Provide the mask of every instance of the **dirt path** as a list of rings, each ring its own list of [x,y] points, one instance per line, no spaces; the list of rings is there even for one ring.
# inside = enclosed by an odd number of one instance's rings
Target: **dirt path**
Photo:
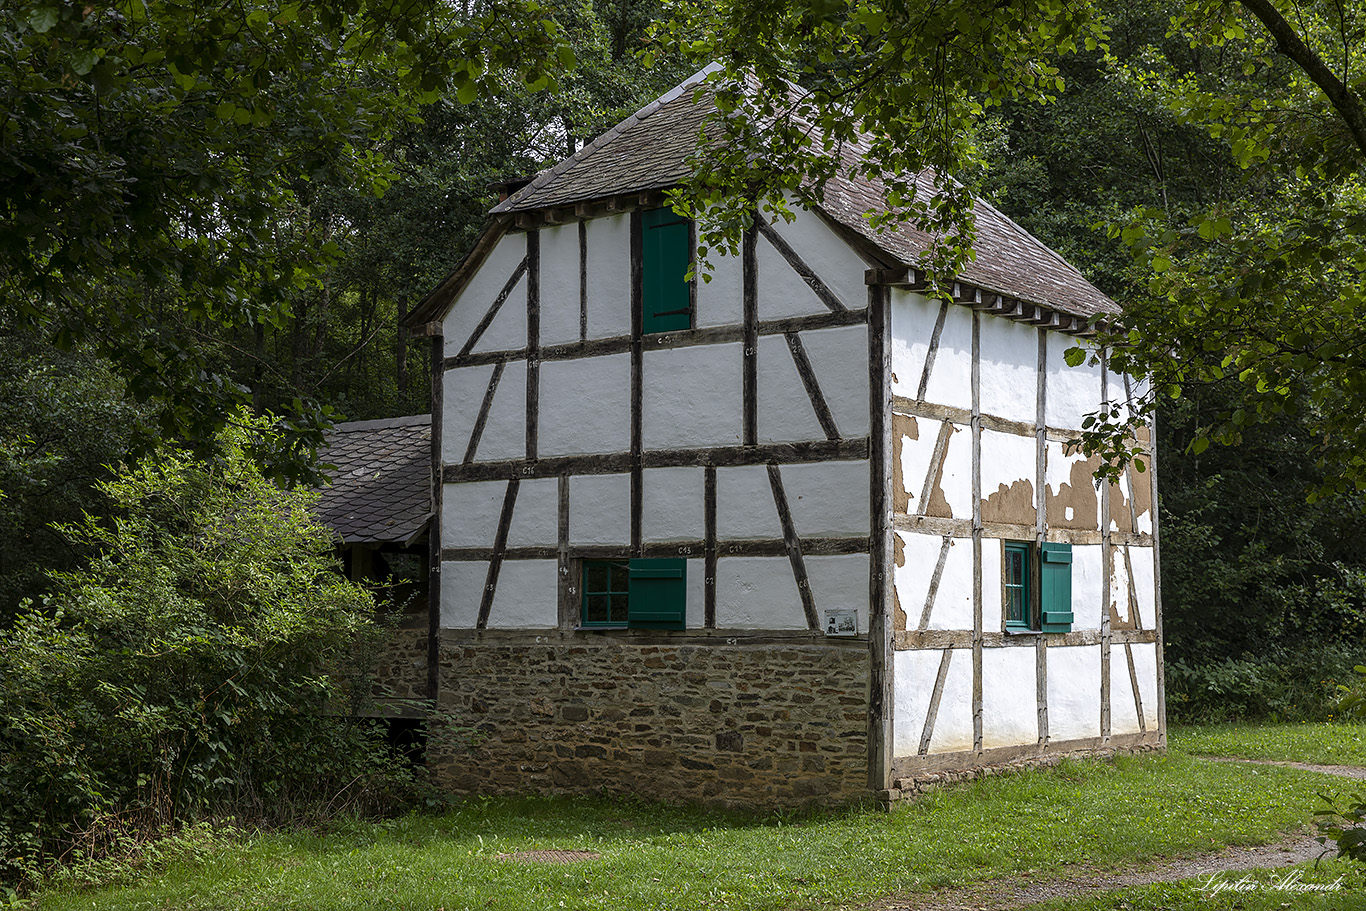
[[[1076,898],[1126,887],[1210,877],[1222,874],[1226,881],[1245,871],[1284,868],[1315,859],[1326,850],[1310,834],[1300,834],[1273,845],[1229,849],[1193,858],[1119,872],[1080,868],[1061,877],[1035,880],[1025,877],[1005,878],[953,890],[914,896],[890,897],[870,906],[868,911],[1008,911],[1026,908],[1043,901],[1058,898]],[[1223,757],[1200,757],[1214,761],[1277,765],[1366,781],[1366,768],[1264,760],[1252,760]]]

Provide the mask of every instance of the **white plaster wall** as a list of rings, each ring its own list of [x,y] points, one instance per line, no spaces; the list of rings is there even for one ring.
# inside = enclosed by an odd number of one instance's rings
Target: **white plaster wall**
[[[971,366],[972,362],[971,331],[972,311],[969,307],[953,304],[949,308],[926,392],[926,401],[970,410],[972,403]],[[917,342],[928,348],[930,333]],[[913,382],[912,397],[921,377],[916,373]],[[923,354],[919,362],[923,363]]]
[[[988,748],[1037,743],[1038,738],[1038,724],[1036,686],[1036,651],[1022,646],[983,649],[983,747]]]
[[[864,436],[869,433],[870,409],[868,385],[868,348],[866,326],[856,325],[801,333],[802,344],[841,436],[846,439]],[[764,367],[761,359],[760,370]]]
[[[1064,355],[1069,348],[1078,346],[1090,349],[1089,343],[1071,336],[1050,332],[1047,339],[1046,422],[1049,426],[1080,430],[1084,416],[1097,410],[1101,402],[1100,367],[1085,363],[1075,368],[1067,366]]]
[[[1155,629],[1155,616],[1154,553],[1152,548],[1130,545],[1129,550],[1136,592],[1140,619],[1144,629]]]
[[[508,482],[499,480],[443,484],[442,529],[442,545],[448,547],[493,547]]]
[[[939,484],[953,517],[966,519],[973,517],[972,498],[972,477],[971,464],[972,436],[969,427],[954,424],[954,432],[949,438]],[[924,480],[922,476],[916,496],[923,490]],[[935,441],[932,437],[928,442],[932,454]],[[936,437],[940,429],[937,425],[934,429]],[[921,445],[925,445],[927,440],[921,439]]]
[[[716,621],[719,628],[756,629],[804,629],[808,627],[790,562],[787,557],[722,557],[717,564],[717,590]]]
[[[703,539],[705,532],[705,485],[704,468],[686,466],[643,470],[642,478],[642,535],[645,542],[662,542]]]
[[[443,394],[442,458],[445,463],[458,463],[462,460],[495,368],[492,364],[446,370],[444,374]]]
[[[1064,485],[1073,486],[1074,481],[1078,484],[1088,484],[1094,491],[1094,480],[1090,470],[1085,470],[1084,465],[1086,458],[1079,452],[1067,453],[1065,443],[1051,440],[1046,443],[1045,456],[1045,478],[1049,496],[1057,496]],[[1087,528],[1099,529],[1101,497],[1097,490],[1095,499],[1096,505],[1095,515],[1090,517],[1075,517],[1077,521],[1084,521]],[[1084,470],[1076,471],[1074,480],[1074,467],[1082,465]],[[1069,513],[1069,524],[1074,515]]]
[[[717,468],[717,535],[719,540],[752,539],[782,539],[783,532],[774,501],[766,466],[739,466]]]
[[[1050,645],[1046,652],[1049,731],[1050,741],[1100,736],[1100,646],[1069,646],[1057,647]]]
[[[571,476],[570,481],[570,505],[569,509],[570,539],[572,545],[613,544],[630,544],[630,474],[625,474]]]
[[[973,568],[971,539],[951,538],[951,543],[928,623],[929,629],[973,630]],[[923,611],[930,584],[944,541],[940,536],[895,532],[903,545],[904,565],[894,567],[894,580],[900,605],[907,618],[908,628],[915,629]]]
[[[917,755],[943,651],[933,649],[896,651],[893,656],[894,689],[893,694],[893,756]],[[972,702],[972,655],[969,649],[953,650],[929,747],[929,753],[965,751],[973,749],[974,737],[971,708]]]
[[[542,228],[540,232],[540,312],[539,331],[540,343],[544,346],[578,341],[580,328],[580,255],[578,222]]]
[[[1147,495],[1147,502],[1151,502],[1151,489],[1152,477],[1148,472],[1152,471],[1151,460],[1144,456],[1145,472],[1139,472],[1131,467],[1129,474],[1132,478],[1133,487],[1124,486],[1126,497],[1131,491],[1142,491],[1140,497]],[[1153,517],[1151,508],[1141,510],[1141,505],[1135,511],[1137,520],[1134,531],[1140,534],[1151,534],[1153,530]],[[1145,502],[1140,499],[1137,504]]]
[[[800,378],[785,337],[781,335],[768,335],[759,337],[758,344],[756,416],[758,442],[789,442],[826,439],[826,435],[820,424],[810,398]]]
[[[624,353],[580,359],[543,361],[540,368],[538,451],[539,457],[619,452],[630,450],[630,354]]]
[[[454,357],[464,345],[526,253],[526,235],[519,232],[506,235],[501,238],[455,300],[442,325],[445,355]],[[524,275],[502,307],[522,310],[524,320],[526,307],[526,281]],[[521,342],[525,344],[525,330]]]
[[[1072,629],[1100,629],[1105,593],[1103,587],[1103,549],[1101,545],[1074,545],[1072,553],[1072,608],[1074,616]]]
[[[984,315],[981,320],[980,337],[981,369],[980,405],[982,412],[1011,420],[1033,424],[1037,416],[1037,391],[1038,329],[1022,323],[995,316]]]
[[[781,466],[780,473],[793,524],[799,537],[867,535],[870,530],[868,461],[852,461],[846,462],[801,463]]]
[[[587,337],[591,339],[631,335],[631,268],[630,264],[631,234],[629,215],[623,214],[592,219],[587,222]]]
[[[490,461],[508,459],[523,459],[526,454],[525,428],[526,422],[526,366],[524,361],[512,361],[507,363],[492,402],[488,418],[475,455],[475,461]]]
[[[528,338],[527,305],[527,294],[528,276],[524,273],[487,328],[470,351],[475,353],[516,350],[526,347]]]
[[[1022,480],[1027,482],[1031,490],[1035,487],[1037,471],[1036,458],[1036,440],[1032,437],[1006,433],[983,429],[981,433],[981,451],[982,499],[987,500],[994,494],[1005,496],[1005,489]],[[1032,515],[1022,520],[1012,519],[1023,524],[1032,524],[1034,520]],[[1034,501],[1037,506],[1038,492],[1034,490]]]
[[[1111,550],[1111,560],[1110,589],[1108,593],[1108,601],[1116,616],[1122,621],[1128,621],[1130,617],[1130,608],[1128,575],[1122,546],[1113,546]]]
[[[983,630],[1004,630],[1004,606],[1002,584],[1003,560],[1003,547],[999,539],[984,538],[982,545],[982,588]]]
[[[743,269],[741,256],[726,256],[717,251],[709,251],[711,269],[709,273],[699,266],[696,282],[696,326],[709,327],[741,324],[743,320]]]
[[[819,212],[795,209],[796,219],[790,225],[780,218],[772,225],[800,257],[848,309],[856,310],[867,306],[868,289],[864,281],[864,274],[869,265],[830,225]],[[759,247],[764,247],[768,242],[760,238]]]
[[[1131,646],[1133,652],[1136,672],[1148,731],[1156,731],[1159,725],[1157,692],[1158,679],[1160,672],[1157,666],[1155,643],[1140,643]]]
[[[705,561],[700,559],[691,559],[686,562],[685,575],[686,601],[685,612],[685,626],[690,630],[705,628]]]
[[[814,292],[764,236],[760,235],[756,244],[756,253],[758,265],[758,318],[762,321],[774,320],[830,312]]]
[[[890,328],[892,359],[892,394],[912,399],[916,396],[926,354],[939,308],[938,303],[929,301],[921,294],[893,288],[890,297],[891,324]]]
[[[441,628],[450,629],[472,629],[476,626],[481,598],[486,581],[488,566],[486,562],[445,561],[442,565],[440,577]]]
[[[739,445],[742,431],[742,344],[724,344],[645,351],[643,358],[643,444],[646,449],[661,449]]]
[[[864,554],[847,555],[805,556],[804,563],[818,617],[823,610],[833,608],[850,608],[858,611],[858,628],[861,633],[867,633],[869,600],[869,569],[868,556]]]
[[[1111,647],[1110,728],[1112,734],[1138,733],[1140,728],[1133,698],[1132,682],[1129,673],[1126,654],[1123,645],[1116,644]],[[1137,672],[1138,661],[1135,655],[1135,668]],[[1143,711],[1147,714],[1146,704]]]
[[[558,563],[553,560],[504,560],[501,565],[487,627],[493,629],[531,628],[540,629],[555,628],[558,623]]]
[[[537,479],[525,479],[520,482],[507,540],[507,547],[540,546],[555,546],[558,542],[558,478],[541,478]]]

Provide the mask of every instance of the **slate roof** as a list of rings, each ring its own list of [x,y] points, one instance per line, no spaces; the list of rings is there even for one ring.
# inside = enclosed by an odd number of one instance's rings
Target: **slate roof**
[[[705,97],[695,101],[697,84],[717,68],[714,64],[632,115],[491,209],[492,216],[550,208],[584,201],[675,186],[689,175],[686,160],[695,147],[701,125],[714,108]],[[1101,312],[1117,312],[1118,306],[1095,287],[1072,265],[984,200],[976,202],[976,258],[957,278],[966,284],[1085,318]],[[877,233],[863,213],[885,211],[885,193],[881,181],[850,177],[852,166],[866,149],[855,145],[844,149],[845,169],[826,184],[822,208],[828,218],[860,235],[903,266],[915,267],[930,243],[930,235],[908,226]],[[922,174],[919,182],[929,191],[931,182]]]
[[[333,528],[347,544],[366,543],[410,543],[425,529],[431,517],[431,415],[416,415],[397,418],[337,424],[327,435],[327,444],[320,456],[321,463],[337,466],[329,472],[331,484],[321,489],[317,510],[320,519]]]

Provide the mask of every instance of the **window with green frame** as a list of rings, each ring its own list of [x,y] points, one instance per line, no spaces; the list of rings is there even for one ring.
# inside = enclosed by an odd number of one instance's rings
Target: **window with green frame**
[[[582,572],[581,626],[585,628],[686,629],[686,560],[681,558],[638,558],[627,560],[583,560]]]
[[[1071,585],[1072,545],[1064,543],[1047,542],[1038,547],[1034,543],[1006,541],[1004,545],[1002,586],[1006,629],[1018,631],[1069,632],[1073,622]]]
[[[648,334],[692,329],[692,284],[686,277],[692,265],[692,230],[690,220],[676,214],[670,207],[643,211],[641,219],[642,243],[642,332]]]

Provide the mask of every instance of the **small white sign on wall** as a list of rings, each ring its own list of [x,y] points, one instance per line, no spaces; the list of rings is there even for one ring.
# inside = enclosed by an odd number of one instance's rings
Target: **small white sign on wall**
[[[858,610],[851,608],[823,609],[823,628],[826,636],[858,636]]]

